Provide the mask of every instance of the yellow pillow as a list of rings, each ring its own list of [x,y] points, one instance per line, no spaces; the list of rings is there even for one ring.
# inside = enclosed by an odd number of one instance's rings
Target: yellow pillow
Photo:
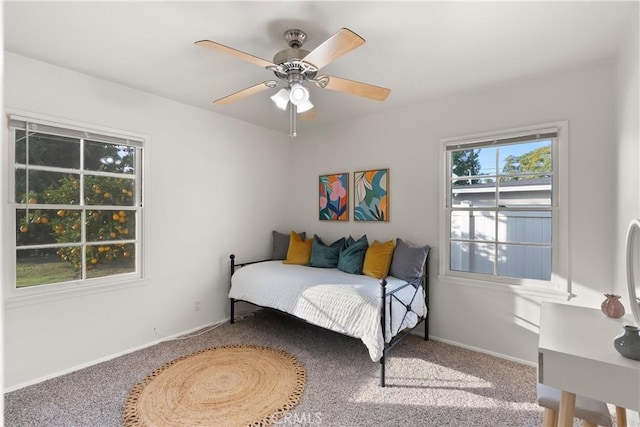
[[[375,240],[368,248],[365,255],[363,267],[363,274],[379,279],[387,277],[392,259],[394,248],[394,241],[392,240],[382,243]]]
[[[292,264],[309,265],[311,256],[313,239],[303,240],[296,232],[292,231],[290,234],[290,240],[286,259],[282,262],[285,264]]]

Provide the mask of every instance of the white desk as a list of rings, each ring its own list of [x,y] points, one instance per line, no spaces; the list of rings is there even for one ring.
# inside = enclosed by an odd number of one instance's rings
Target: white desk
[[[538,368],[539,382],[563,391],[558,424],[562,426],[573,426],[573,413],[576,393],[635,411],[640,411],[640,362],[621,356],[613,347],[613,339],[624,332],[622,325],[632,323],[631,318],[613,319],[606,317],[602,310],[547,302],[542,303],[539,336],[539,364]]]

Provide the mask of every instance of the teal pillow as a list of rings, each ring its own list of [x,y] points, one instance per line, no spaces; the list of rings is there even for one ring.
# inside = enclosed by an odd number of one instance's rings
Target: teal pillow
[[[362,269],[366,252],[369,246],[366,234],[356,241],[350,235],[339,253],[338,265],[337,268],[345,272],[353,274],[362,274]]]
[[[345,241],[344,237],[336,241],[330,245],[326,245],[315,233],[314,235],[312,245],[312,249],[310,262],[310,266],[322,268],[335,268],[338,266],[338,262],[340,250],[343,246]]]

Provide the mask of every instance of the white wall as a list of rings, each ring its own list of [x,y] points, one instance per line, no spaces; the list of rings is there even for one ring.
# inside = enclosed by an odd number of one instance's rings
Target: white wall
[[[400,237],[421,244],[431,244],[434,248],[430,262],[431,298],[431,333],[434,337],[533,363],[537,360],[539,298],[439,282],[437,278],[439,241],[439,213],[438,190],[441,183],[439,173],[440,139],[445,138],[562,120],[569,120],[570,149],[569,158],[569,188],[570,258],[574,295],[572,303],[598,307],[604,298],[602,294],[612,290],[614,240],[612,236],[615,214],[612,210],[615,184],[614,163],[615,150],[614,129],[614,69],[612,59],[575,69],[478,91],[429,101],[407,108],[337,126],[319,133],[303,135],[291,148],[292,192],[291,226],[297,230],[317,234],[330,241],[343,235],[352,234],[356,237],[366,233],[370,240]],[[390,167],[390,221],[386,223],[332,223],[317,221],[317,181],[320,174]]]
[[[149,278],[144,286],[77,297],[64,297],[52,302],[4,308],[4,361],[5,387],[10,388],[150,343],[162,338],[227,318],[228,254],[236,250],[249,260],[269,255],[272,228],[286,228],[281,212],[288,202],[288,195],[282,191],[264,191],[265,180],[276,183],[286,182],[289,175],[289,142],[287,136],[101,80],[5,52],[5,107],[145,134],[150,137],[146,153],[150,158],[146,178],[150,184],[146,207],[150,212],[150,223],[145,225],[150,241]],[[4,143],[1,175],[5,183],[6,147]],[[195,301],[201,301],[202,311],[194,312]],[[6,198],[6,188],[3,184],[3,205]]]
[[[627,228],[632,218],[640,218],[640,116],[639,99],[640,91],[639,78],[640,72],[639,55],[640,51],[638,13],[636,12],[633,22],[625,36],[619,50],[617,63],[616,86],[616,136],[617,150],[615,174],[617,187],[615,243],[616,255],[616,271],[614,292],[622,296],[623,305],[629,311],[630,300],[628,294],[626,280],[626,258],[625,253]]]
[[[627,289],[626,278],[626,234],[628,225],[631,219],[640,217],[640,51],[640,4],[636,3],[636,10],[628,30],[623,39],[618,52],[616,75],[616,133],[617,153],[615,170],[616,174],[616,201],[615,210],[617,214],[615,233],[615,280],[614,293],[621,295],[623,304],[629,314],[631,301]],[[629,425],[640,425],[640,413],[627,410]]]
[[[437,282],[438,234],[439,139],[443,138],[567,119],[570,127],[570,256],[574,296],[572,303],[598,307],[605,292],[620,291],[620,232],[631,216],[640,215],[638,127],[638,62],[636,29],[627,36],[617,63],[612,59],[555,74],[425,102],[412,107],[317,131],[305,130],[290,147],[286,136],[107,82],[5,52],[5,106],[150,135],[149,195],[151,250],[150,278],[145,286],[34,305],[4,309],[5,386],[11,388],[225,318],[228,252],[234,251],[247,260],[268,256],[271,229],[297,229],[329,239],[366,233],[372,240],[398,237],[433,246],[431,261],[431,332],[433,337],[535,363],[540,298]],[[317,178],[322,174],[390,167],[390,223],[323,223],[317,220]],[[275,182],[291,182],[291,194],[282,191],[266,192],[258,187],[267,176]],[[5,177],[6,159],[0,157],[0,174]],[[202,312],[194,312],[194,301],[202,301]]]

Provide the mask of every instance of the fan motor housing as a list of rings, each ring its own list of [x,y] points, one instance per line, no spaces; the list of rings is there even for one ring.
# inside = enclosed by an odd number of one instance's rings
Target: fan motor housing
[[[274,69],[274,74],[279,78],[286,79],[290,71],[292,71],[304,75],[305,78],[314,78],[317,72],[302,64],[301,60],[308,55],[308,51],[303,49],[291,48],[280,50],[273,58],[273,63],[279,65],[278,69]]]
[[[299,49],[287,48],[289,49],[284,49],[280,51],[275,55],[273,59],[273,63],[280,65],[287,62],[298,62],[302,60],[309,52],[303,49]]]

